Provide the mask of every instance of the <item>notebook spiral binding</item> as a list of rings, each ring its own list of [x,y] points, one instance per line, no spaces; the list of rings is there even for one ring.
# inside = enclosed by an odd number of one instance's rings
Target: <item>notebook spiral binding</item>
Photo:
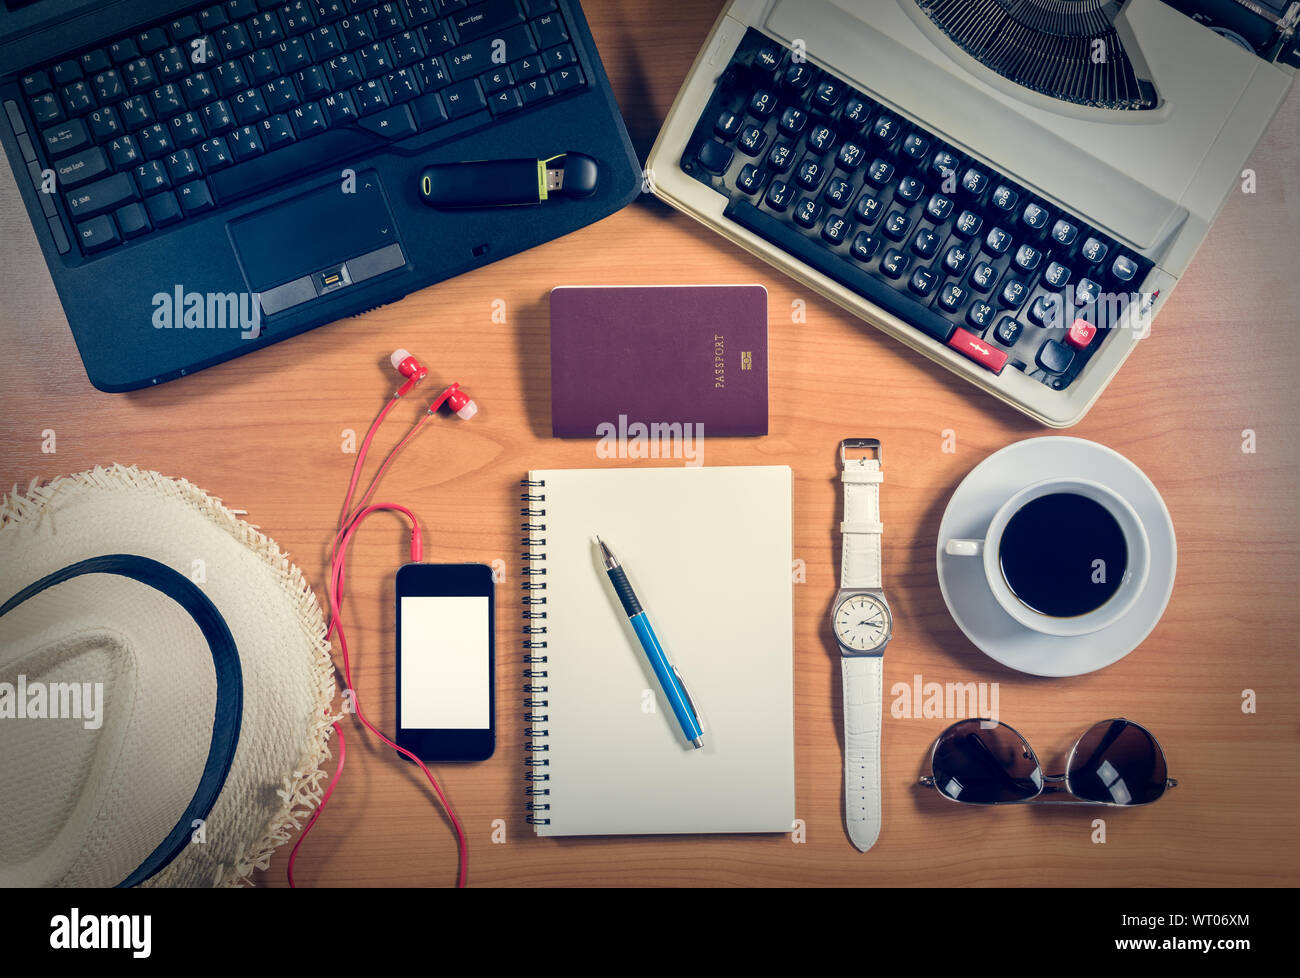
[[[525,821],[533,826],[550,824],[550,818],[542,814],[550,810],[549,802],[536,800],[550,795],[549,758],[545,756],[548,750],[548,685],[546,625],[546,592],[545,544],[545,481],[521,479],[521,531],[522,585],[523,680],[525,735]]]

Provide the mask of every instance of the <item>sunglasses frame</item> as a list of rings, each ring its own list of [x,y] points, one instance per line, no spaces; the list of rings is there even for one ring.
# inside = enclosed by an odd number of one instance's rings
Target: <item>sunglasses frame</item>
[[[1119,721],[1136,727],[1147,735],[1164,761],[1168,773],[1168,757],[1155,735],[1142,724],[1119,716],[1095,722],[1076,738],[1066,759],[1065,772],[1059,775],[1046,775],[1043,765],[1029,741],[1017,730],[1006,723],[985,718],[967,718],[955,721],[942,731],[935,740],[930,753],[930,775],[920,777],[918,785],[936,790],[942,798],[955,804],[982,807],[1025,804],[1091,806],[1122,808],[1134,808],[1152,804],[1162,799],[1169,790],[1178,786],[1178,780],[1167,776],[1161,794],[1150,801],[1125,804],[1084,799],[1075,794],[1069,783],[1069,772],[1076,752],[1083,738],[1098,725]],[[985,729],[1001,726],[1015,734],[1028,750],[1041,776],[1038,791],[1030,797],[1009,801],[984,802],[964,801],[950,796],[938,786],[934,764],[939,745],[950,732],[960,724],[976,721]],[[1043,800],[1043,795],[1060,791],[1067,793],[1075,800]]]

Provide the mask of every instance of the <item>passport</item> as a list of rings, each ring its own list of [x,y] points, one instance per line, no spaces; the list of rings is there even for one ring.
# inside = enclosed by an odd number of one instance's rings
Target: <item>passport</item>
[[[561,286],[550,292],[551,396],[552,432],[555,437],[598,437],[655,426],[686,426],[703,437],[767,435],[768,428],[767,291],[762,285],[712,285],[704,286]]]

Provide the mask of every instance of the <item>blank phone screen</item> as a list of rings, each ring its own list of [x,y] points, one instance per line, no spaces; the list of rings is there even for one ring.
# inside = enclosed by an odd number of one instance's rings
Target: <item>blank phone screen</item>
[[[487,596],[402,596],[400,614],[401,681],[400,700],[402,729],[487,730],[490,726],[489,600]]]

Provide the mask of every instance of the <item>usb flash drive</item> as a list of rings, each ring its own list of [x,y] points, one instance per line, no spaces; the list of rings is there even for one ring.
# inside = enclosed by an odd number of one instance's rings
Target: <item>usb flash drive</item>
[[[423,169],[420,179],[420,196],[424,203],[436,208],[468,208],[538,204],[558,195],[579,198],[590,196],[597,189],[598,167],[593,158],[577,153],[566,153],[545,160],[529,159],[493,160],[436,164]]]

